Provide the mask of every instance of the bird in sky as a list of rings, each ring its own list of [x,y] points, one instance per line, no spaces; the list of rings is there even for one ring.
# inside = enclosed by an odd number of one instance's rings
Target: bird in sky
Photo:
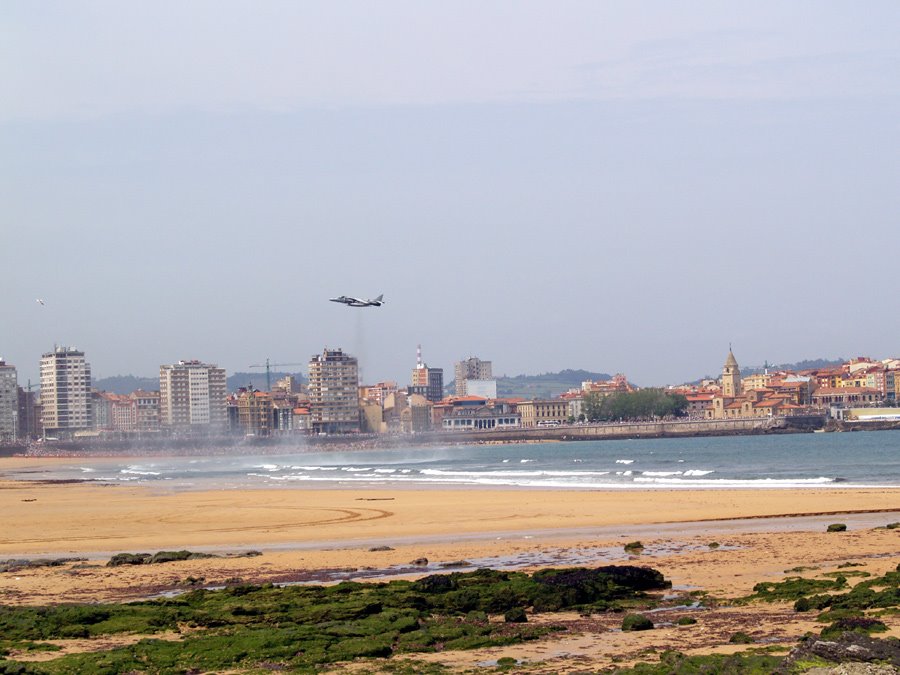
[[[38,303],[42,306],[46,305],[45,304],[44,300],[39,298],[35,300]]]

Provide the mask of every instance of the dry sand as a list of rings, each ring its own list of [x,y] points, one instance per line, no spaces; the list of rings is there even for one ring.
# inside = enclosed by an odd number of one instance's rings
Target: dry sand
[[[346,567],[352,579],[355,570],[405,565],[422,556],[434,563],[489,558],[538,566],[624,562],[623,542],[639,539],[646,544],[645,553],[629,562],[656,566],[681,590],[702,589],[724,600],[748,594],[759,580],[779,580],[795,567],[815,568],[806,574],[821,574],[851,560],[880,575],[900,561],[900,531],[873,528],[900,519],[900,491],[888,489],[569,491],[463,489],[394,490],[352,489],[287,489],[172,492],[133,487],[0,481],[0,559],[83,555],[87,562],[0,574],[0,603],[17,604],[133,599],[184,587],[189,576],[213,585],[236,579],[253,582],[314,578],[317,570]],[[687,631],[671,626],[650,635],[633,636],[609,631],[608,618],[574,619],[565,637],[544,640],[534,645],[426,657],[464,669],[508,655],[547,663],[547,672],[562,672],[638,659],[645,649],[672,646],[704,652],[720,649],[730,631],[749,626],[763,639],[792,643],[809,628],[809,616],[795,616],[789,608],[768,606],[757,610],[722,608],[705,610],[702,629]],[[108,568],[103,565],[112,553],[176,549],[225,553],[256,548],[264,555],[251,558],[217,558],[147,566]],[[826,534],[825,524],[844,521],[851,527],[847,533]],[[391,550],[371,551],[380,544]]]
[[[457,489],[312,489],[215,490],[186,492],[80,483],[65,484],[0,481],[0,508],[4,523],[0,538],[0,555],[66,554],[154,549],[285,546],[299,548],[384,540],[434,541],[512,533],[556,533],[574,528],[617,527],[772,516],[877,511],[900,511],[900,491],[884,489],[729,490],[568,491]]]

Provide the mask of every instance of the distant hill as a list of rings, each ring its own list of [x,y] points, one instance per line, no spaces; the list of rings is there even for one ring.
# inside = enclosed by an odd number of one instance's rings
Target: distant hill
[[[818,369],[839,366],[846,362],[846,359],[831,359],[819,358],[815,359],[804,360],[794,363],[771,365],[756,366],[741,369],[741,375],[750,375],[764,372],[767,368],[769,371],[786,370],[796,371],[803,370]]]
[[[147,391],[159,391],[159,377],[138,377],[131,375],[119,375],[94,380],[93,385],[97,390],[120,394],[128,394],[139,389]],[[252,384],[256,389],[264,390],[266,386],[266,376],[264,372],[241,372],[230,375],[227,379],[227,387],[229,392],[234,392],[242,387],[246,387]],[[299,383],[306,383],[307,377],[300,373],[290,373],[278,371],[271,371],[270,376],[273,385],[277,380],[292,374]]]
[[[553,398],[573,388],[580,388],[583,381],[609,380],[612,376],[605,373],[597,373],[584,370],[565,369],[556,373],[548,373],[533,375],[500,376],[496,378],[498,396],[504,398],[520,397],[528,399],[537,398]],[[455,382],[452,381],[445,386],[445,391],[452,395],[455,391]]]
[[[612,376],[605,373],[595,373],[580,369],[576,370],[568,369],[553,373],[547,373],[536,375],[518,375],[513,377],[503,376],[497,378],[498,397],[547,398],[553,398],[573,388],[580,388],[583,381],[609,380]]]
[[[770,371],[787,370],[794,371],[824,368],[839,366],[846,362],[846,359],[831,359],[819,358],[799,361],[794,363],[776,364],[771,364],[759,366],[743,367],[741,371],[742,376],[747,376],[764,372],[767,368]],[[704,380],[713,380],[718,379],[721,375],[721,371],[718,374],[705,376],[687,384],[699,385]]]
[[[159,388],[159,377],[138,377],[131,375],[117,375],[93,380],[93,387],[98,390],[119,394],[126,395],[140,389],[146,391],[157,391]]]

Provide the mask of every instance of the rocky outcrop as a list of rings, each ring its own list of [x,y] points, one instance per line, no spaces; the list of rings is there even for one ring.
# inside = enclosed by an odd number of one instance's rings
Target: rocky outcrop
[[[71,558],[39,559],[12,559],[0,561],[0,573],[5,572],[15,572],[26,569],[30,569],[42,567],[57,567],[71,563],[84,562],[88,559],[73,557]]]
[[[900,666],[900,640],[892,639],[875,639],[861,633],[845,632],[833,639],[811,638],[791,652],[787,659],[788,664],[815,658],[823,659],[843,666],[854,663],[873,664],[879,666],[887,665],[890,670],[884,671],[894,673]],[[882,672],[880,671],[846,671],[850,672]]]

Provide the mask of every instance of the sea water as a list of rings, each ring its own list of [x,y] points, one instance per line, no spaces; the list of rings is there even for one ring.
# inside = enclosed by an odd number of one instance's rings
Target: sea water
[[[31,465],[5,474],[10,478],[50,480],[81,480],[191,489],[259,487],[285,488],[332,487],[470,487],[570,489],[623,489],[849,487],[861,486],[900,487],[900,432],[867,432],[696,438],[564,442],[494,445],[409,446],[396,449],[328,451],[317,448],[276,455],[218,455],[209,457],[81,458],[45,463],[38,459]]]

